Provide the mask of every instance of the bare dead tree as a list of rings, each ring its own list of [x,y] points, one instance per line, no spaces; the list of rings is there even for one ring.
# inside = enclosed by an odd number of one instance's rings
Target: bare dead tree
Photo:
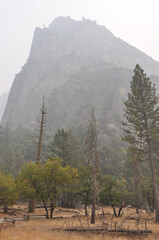
[[[45,120],[45,116],[47,113],[45,108],[44,95],[43,97],[43,101],[41,109],[41,118],[39,122],[40,125],[39,134],[38,146],[36,159],[36,163],[39,164],[41,160],[42,149],[42,145],[44,130]]]
[[[97,142],[96,125],[96,121],[94,113],[94,110],[92,109],[89,115],[89,123],[87,128],[85,146],[85,152],[87,155],[87,164],[90,164],[92,167],[93,188],[92,199],[92,206],[91,223],[94,224],[95,222],[95,214],[96,196],[96,175],[98,168],[99,163],[99,159],[97,151]]]
[[[40,110],[40,120],[38,122],[40,126],[39,129],[38,144],[36,159],[36,164],[39,164],[41,161],[42,150],[42,146],[44,131],[44,126],[46,122],[45,119],[46,112],[45,105],[44,97],[43,95],[43,100],[41,109]],[[29,213],[34,212],[36,203],[35,199],[30,199],[29,202],[29,207],[28,211]]]

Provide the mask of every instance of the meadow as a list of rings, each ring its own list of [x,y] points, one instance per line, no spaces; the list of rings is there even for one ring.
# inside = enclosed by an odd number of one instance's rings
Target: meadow
[[[118,239],[122,240],[133,239],[135,240],[140,239],[146,239],[148,240],[159,239],[159,225],[154,223],[154,215],[141,211],[139,215],[135,214],[135,209],[127,209],[123,216],[118,218],[114,218],[110,207],[103,208],[105,215],[103,216],[101,207],[96,213],[96,221],[95,225],[90,223],[90,216],[86,217],[83,210],[65,209],[56,209],[54,219],[47,219],[43,218],[33,219],[36,215],[40,215],[44,214],[43,209],[36,209],[35,214],[29,214],[32,218],[27,221],[17,221],[13,224],[14,223],[8,223],[3,226],[1,230],[0,236],[0,240],[50,240],[54,239],[59,240],[92,240],[90,239],[99,240],[105,239],[110,240],[114,240]],[[135,228],[144,229],[145,227],[145,219],[147,216],[146,228],[152,230],[152,234],[143,234],[137,235],[125,233],[111,233],[106,231],[96,232],[89,232],[91,231],[83,232],[72,232],[66,231],[66,229],[75,228],[79,229],[86,228],[99,227],[120,228],[122,223],[122,228],[137,229]],[[139,226],[136,225],[137,221],[140,217]],[[0,217],[7,217],[2,212]],[[18,213],[20,217],[23,213]],[[16,216],[11,216],[9,217],[13,218]],[[92,211],[89,209],[89,213]]]

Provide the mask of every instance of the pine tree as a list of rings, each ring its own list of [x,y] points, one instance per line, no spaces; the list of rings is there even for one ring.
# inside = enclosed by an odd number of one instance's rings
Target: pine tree
[[[144,155],[148,157],[150,164],[151,171],[152,177],[152,182],[154,194],[155,201],[156,215],[156,222],[159,222],[159,198],[158,189],[155,170],[155,157],[154,159],[155,152],[155,148],[158,136],[159,111],[158,102],[159,104],[159,98],[156,93],[155,85],[152,85],[151,81],[146,75],[143,70],[138,64],[134,70],[134,75],[130,83],[131,92],[128,95],[128,100],[124,101],[125,107],[125,114],[126,122],[123,123],[125,135],[125,140],[127,141],[136,148],[144,153]]]
[[[80,165],[82,156],[81,156],[79,144],[74,135],[72,132],[73,131],[63,129],[59,130],[59,128],[56,133],[50,146],[51,153],[54,157],[58,157],[57,156],[62,159],[63,159],[63,166],[69,165],[73,167],[76,167]]]

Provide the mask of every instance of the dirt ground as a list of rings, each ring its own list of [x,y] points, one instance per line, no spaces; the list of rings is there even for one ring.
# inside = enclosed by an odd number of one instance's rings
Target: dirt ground
[[[110,240],[117,239],[121,240],[134,239],[134,240],[141,239],[153,240],[154,239],[159,239],[159,224],[154,224],[154,216],[141,211],[140,214],[140,220],[138,224],[138,229],[145,229],[145,218],[148,216],[146,223],[146,228],[151,230],[154,232],[151,234],[146,234],[138,235],[123,233],[109,233],[105,231],[104,232],[96,233],[86,232],[88,233],[78,232],[66,232],[65,229],[75,228],[102,227],[107,226],[112,229],[120,227],[128,229],[137,229],[137,220],[139,216],[135,214],[135,209],[127,209],[122,217],[118,218],[114,218],[112,214],[113,213],[111,208],[106,207],[104,210],[105,216],[102,215],[102,208],[96,211],[96,224],[91,226],[90,221],[90,216],[88,217],[83,216],[84,214],[84,210],[66,209],[56,208],[54,216],[56,217],[53,219],[47,219],[43,218],[37,219],[32,219],[28,221],[16,221],[16,223],[9,223],[4,225],[1,230],[0,235],[0,240],[51,240],[53,239],[58,240],[91,240],[89,239],[100,240],[105,239]],[[27,210],[17,212],[16,215],[5,215],[0,211],[0,217],[19,217],[25,214],[27,214]],[[35,215],[41,215],[45,214],[44,209],[36,209],[34,216]],[[89,209],[89,214],[91,213],[91,209]],[[128,219],[129,216],[132,219]]]

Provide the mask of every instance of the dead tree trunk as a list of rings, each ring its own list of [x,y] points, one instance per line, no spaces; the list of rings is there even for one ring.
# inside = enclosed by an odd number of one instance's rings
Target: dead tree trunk
[[[99,158],[97,152],[97,143],[96,126],[96,120],[94,114],[94,110],[91,110],[90,115],[89,124],[87,129],[85,145],[85,151],[87,155],[87,164],[91,164],[92,170],[93,187],[92,198],[92,206],[91,223],[94,224],[95,222],[95,213],[96,195],[96,174],[98,170]]]
[[[95,161],[95,155],[93,150],[92,155],[92,170],[93,184],[93,194],[92,198],[93,196],[92,201],[92,210],[91,219],[91,223],[94,224],[95,222],[95,212],[96,198],[96,176]]]
[[[43,101],[41,111],[41,118],[39,122],[40,125],[39,132],[38,146],[37,150],[36,163],[39,164],[41,160],[42,147],[42,143],[44,131],[45,117],[46,113],[45,106],[44,98],[43,96]],[[30,213],[34,212],[35,209],[36,201],[35,199],[30,199],[29,202],[29,206],[28,213]]]
[[[44,130],[45,117],[46,113],[45,106],[44,98],[43,96],[43,101],[41,111],[41,115],[40,126],[39,133],[40,131],[39,136],[38,147],[37,152],[36,163],[39,164],[41,160],[42,146],[42,142],[43,138]]]

